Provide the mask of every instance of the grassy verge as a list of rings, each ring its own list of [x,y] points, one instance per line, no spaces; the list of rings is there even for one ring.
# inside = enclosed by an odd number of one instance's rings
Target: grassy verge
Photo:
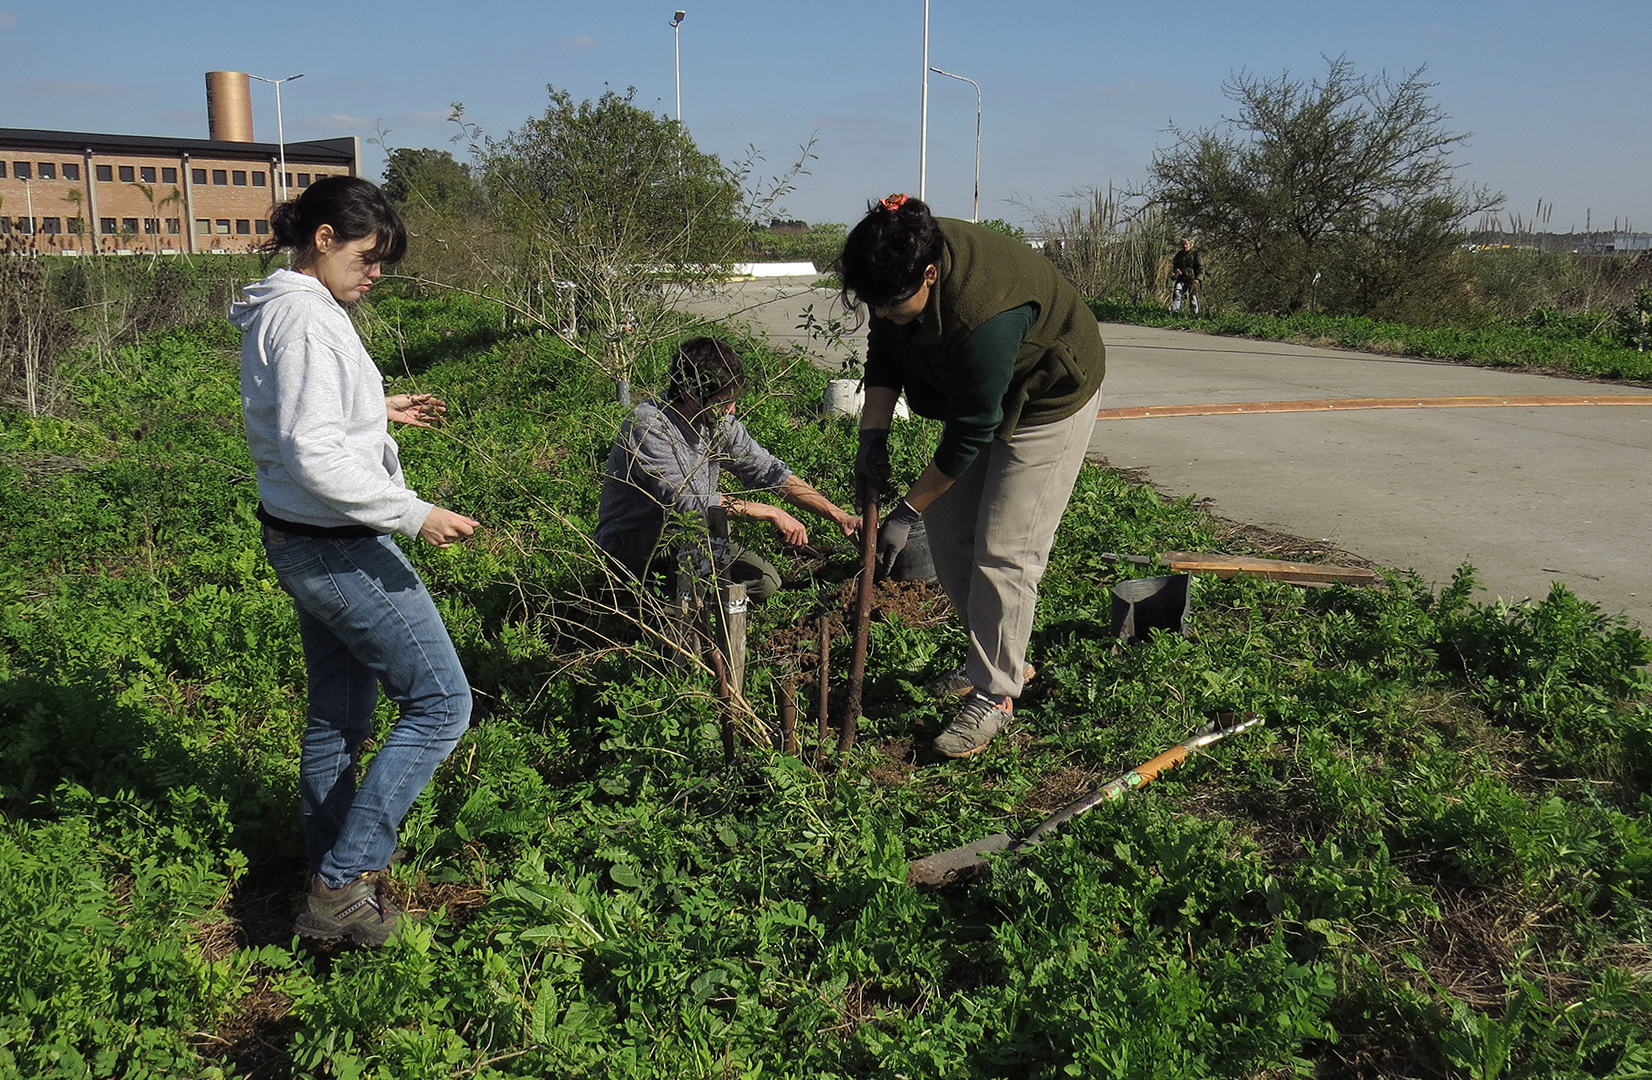
[[[1115,298],[1092,298],[1090,305],[1099,320],[1194,330],[1223,335],[1296,342],[1497,367],[1533,368],[1607,380],[1641,383],[1652,381],[1652,352],[1640,352],[1613,339],[1620,336],[1617,316],[1599,314],[1568,316],[1541,310],[1517,321],[1493,320],[1476,327],[1419,327],[1358,316],[1330,316],[1311,312],[1282,317],[1237,313],[1203,316],[1172,313],[1160,305]]]
[[[240,435],[233,334],[221,327],[157,333],[73,380],[76,409],[64,420],[0,415],[0,956],[0,1077],[282,1075],[352,1077],[1640,1076],[1652,1067],[1652,801],[1646,640],[1563,591],[1514,609],[1476,605],[1468,572],[1437,597],[1408,577],[1372,592],[1197,579],[1191,633],[1120,650],[1107,636],[1111,583],[1141,571],[1096,554],[1211,547],[1213,522],[1105,469],[1083,472],[1047,575],[1032,657],[1040,668],[1011,731],[977,759],[933,764],[916,752],[948,714],[919,687],[958,658],[964,643],[935,601],[888,608],[874,626],[861,746],[823,770],[759,749],[724,767],[709,681],[571,604],[591,574],[581,538],[596,515],[596,473],[620,414],[610,386],[545,338],[503,335],[485,307],[381,297],[372,342],[393,390],[434,390],[453,410],[444,430],[399,432],[412,482],[488,525],[471,546],[409,549],[440,601],[479,694],[478,722],[409,816],[394,887],[427,917],[407,940],[375,953],[296,947],[289,922],[302,873],[294,784],[304,682],[293,615],[259,552],[250,466]],[[1268,727],[1217,747],[1128,801],[1091,813],[1060,839],[965,886],[923,895],[905,886],[906,861],[1004,828],[1021,828],[1230,710],[1262,711]],[[815,415],[824,374],[754,349],[746,418],[759,438],[840,501],[851,483],[848,424]],[[806,663],[812,618],[849,572],[842,559],[782,562],[795,588],[753,616],[749,695],[760,718],[777,716],[781,685]],[[897,471],[915,475],[933,432],[918,424],[897,432]],[[833,670],[846,671],[848,639],[837,637]],[[663,350],[637,378],[658,380]]]

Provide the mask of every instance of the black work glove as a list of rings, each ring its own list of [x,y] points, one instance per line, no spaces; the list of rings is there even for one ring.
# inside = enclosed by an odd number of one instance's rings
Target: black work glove
[[[912,527],[921,520],[921,514],[902,498],[888,517],[879,522],[877,533],[877,563],[875,580],[882,580],[890,576],[901,553],[907,545]]]
[[[887,428],[862,428],[859,433],[859,441],[855,463],[857,507],[864,513],[869,497],[880,495],[891,488],[891,470],[888,444],[891,431]]]

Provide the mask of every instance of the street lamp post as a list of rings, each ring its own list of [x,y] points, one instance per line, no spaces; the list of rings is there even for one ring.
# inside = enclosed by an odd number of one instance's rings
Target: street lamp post
[[[677,122],[681,125],[680,51],[680,25],[687,15],[685,10],[676,10],[673,18],[669,24],[674,29],[675,61],[676,115]]]
[[[979,196],[980,190],[979,177],[981,153],[981,90],[978,83],[971,79],[945,71],[937,67],[931,67],[929,70],[947,77],[970,83],[975,88],[977,96],[977,108],[975,176],[974,208],[972,221],[979,221]]]
[[[272,84],[275,88],[278,128],[278,142],[280,163],[279,180],[280,201],[286,202],[288,195],[286,180],[287,174],[284,149],[284,133],[281,104],[281,83],[304,77],[303,72],[280,79],[271,79],[249,74],[250,78]]]
[[[929,37],[930,7],[929,0],[925,0],[922,51],[922,62],[923,66],[920,119],[920,152],[919,199],[925,201],[927,157],[927,135],[929,74]]]

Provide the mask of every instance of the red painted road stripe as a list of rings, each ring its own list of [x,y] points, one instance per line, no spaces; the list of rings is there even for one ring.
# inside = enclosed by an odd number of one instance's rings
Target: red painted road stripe
[[[1256,414],[1389,409],[1449,408],[1652,405],[1652,395],[1597,396],[1500,396],[1421,398],[1360,398],[1148,406],[1099,410],[1097,420],[1124,420],[1206,415]]]

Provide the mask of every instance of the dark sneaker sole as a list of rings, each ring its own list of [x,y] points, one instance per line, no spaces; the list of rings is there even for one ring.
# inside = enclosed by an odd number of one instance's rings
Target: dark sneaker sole
[[[932,749],[938,754],[949,759],[958,760],[974,756],[986,750],[991,745],[990,741],[981,745],[967,750],[956,752],[951,752],[932,745]]]
[[[295,931],[302,937],[327,940],[346,939],[360,945],[378,946],[384,944],[396,933],[397,923],[374,925],[360,923],[348,924],[327,923],[310,918],[306,912],[295,921]]]

